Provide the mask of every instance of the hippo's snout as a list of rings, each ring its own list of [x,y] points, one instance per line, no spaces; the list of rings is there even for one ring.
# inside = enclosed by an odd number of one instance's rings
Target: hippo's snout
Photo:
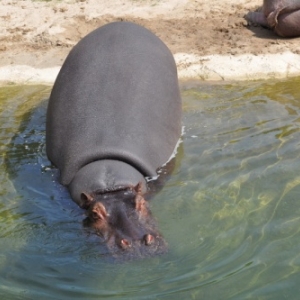
[[[92,195],[82,194],[82,199],[87,209],[87,217],[84,222],[84,225],[93,228],[97,234],[103,237],[110,252],[117,255],[120,251],[140,257],[149,256],[166,252],[167,248],[166,242],[158,231],[147,202],[142,195],[141,183],[134,187],[121,188],[117,190],[103,193],[99,192]]]

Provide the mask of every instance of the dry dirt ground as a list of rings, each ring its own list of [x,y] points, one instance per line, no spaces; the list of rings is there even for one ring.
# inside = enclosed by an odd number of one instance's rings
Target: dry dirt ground
[[[258,26],[248,25],[244,18],[246,13],[257,9],[262,4],[262,0],[88,0],[57,0],[43,1],[21,0],[0,0],[0,81],[13,81],[22,68],[17,71],[19,66],[25,66],[39,70],[49,70],[53,67],[59,67],[72,47],[83,37],[95,28],[112,21],[131,21],[146,27],[160,37],[167,45],[175,56],[179,71],[179,77],[191,77],[203,79],[231,79],[240,76],[250,79],[258,77],[264,77],[261,72],[270,77],[288,76],[300,74],[300,38],[286,39],[276,36],[272,31]],[[252,64],[255,69],[260,65],[259,70],[255,70],[257,77],[251,75],[249,70]]]

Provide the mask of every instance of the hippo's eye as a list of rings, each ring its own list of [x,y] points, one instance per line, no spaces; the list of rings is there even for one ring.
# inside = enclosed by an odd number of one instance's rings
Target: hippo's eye
[[[108,214],[103,204],[99,202],[97,203],[96,203],[89,213],[91,219],[92,218],[94,220],[106,220],[109,215]]]
[[[99,219],[99,215],[94,211],[92,213],[92,218],[95,219]]]
[[[96,212],[94,210],[91,214],[91,217],[95,220],[97,220],[101,219],[101,216]]]

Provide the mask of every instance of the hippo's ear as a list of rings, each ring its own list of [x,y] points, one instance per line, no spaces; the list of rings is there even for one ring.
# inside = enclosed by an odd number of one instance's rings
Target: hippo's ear
[[[94,199],[92,195],[88,193],[84,192],[82,192],[80,196],[81,200],[81,208],[86,209],[88,208],[93,201]]]
[[[147,203],[142,194],[142,184],[140,181],[134,188],[136,195],[134,200],[135,204],[135,209],[139,212],[141,216],[143,216],[147,215]]]
[[[140,182],[134,187],[134,191],[135,191],[137,195],[142,195],[142,182]]]

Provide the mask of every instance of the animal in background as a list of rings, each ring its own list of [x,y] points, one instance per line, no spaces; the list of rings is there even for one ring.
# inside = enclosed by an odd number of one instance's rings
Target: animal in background
[[[264,0],[262,10],[261,12],[250,12],[245,16],[246,20],[263,26],[271,28],[274,32],[280,36],[285,37],[296,37],[300,36],[300,0]]]

